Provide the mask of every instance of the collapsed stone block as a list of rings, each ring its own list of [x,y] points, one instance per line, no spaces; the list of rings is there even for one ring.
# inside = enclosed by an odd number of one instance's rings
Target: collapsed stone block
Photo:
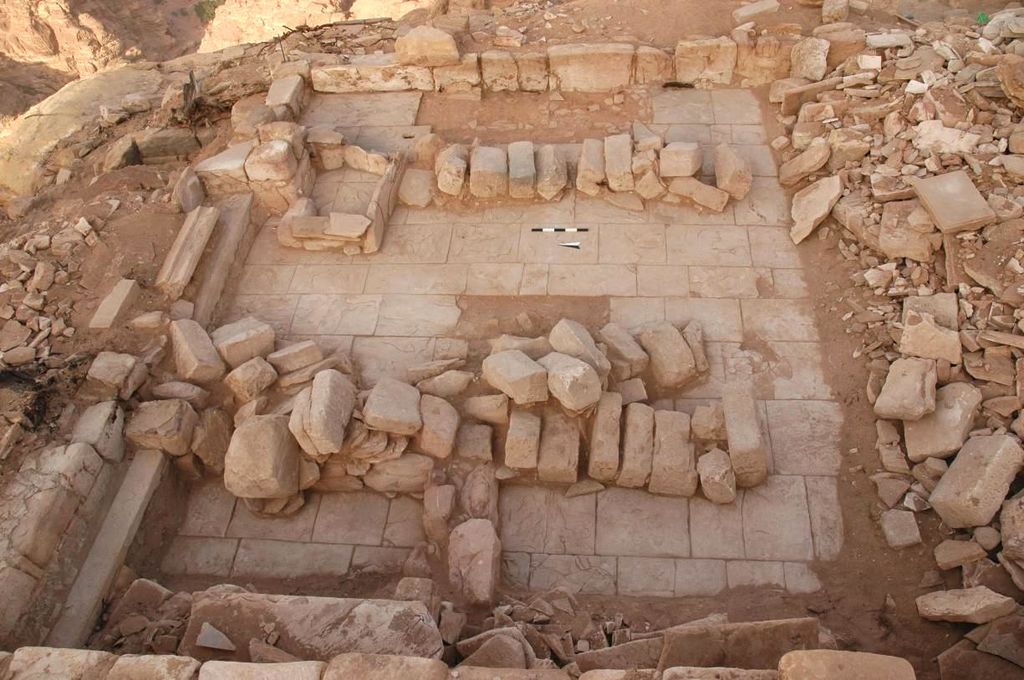
[[[622,434],[622,466],[616,480],[618,486],[629,488],[640,488],[646,485],[650,478],[654,448],[655,411],[650,406],[640,403],[632,403],[625,407],[625,421]]]
[[[422,420],[422,427],[415,436],[415,445],[418,450],[439,459],[445,459],[450,456],[454,448],[456,435],[459,428],[459,415],[457,410],[446,400],[436,396],[425,394],[420,397],[420,412]]]
[[[685,385],[697,376],[696,365],[692,351],[680,332],[673,326],[665,321],[646,326],[638,336],[638,341],[650,358],[650,365],[656,381],[661,387],[676,388]]]
[[[766,479],[768,472],[768,447],[762,432],[752,383],[731,381],[724,386],[722,400],[729,454],[735,475],[737,486],[746,488],[756,486]]]
[[[731,84],[737,59],[737,44],[727,36],[718,38],[702,38],[678,41],[674,54],[676,75],[676,80],[682,83],[705,87],[715,84]]]
[[[555,409],[547,409],[544,413],[538,455],[537,473],[540,480],[546,482],[572,484],[577,481],[579,454],[579,430],[576,422],[562,411]]]
[[[611,371],[615,378],[619,380],[627,380],[645,371],[649,363],[649,357],[640,345],[627,330],[614,323],[608,323],[597,332],[598,337],[606,346],[610,357]]]
[[[521,405],[545,401],[548,396],[547,371],[543,367],[519,350],[506,350],[489,355],[482,363],[482,374],[487,383],[509,396],[516,404]]]
[[[138,405],[132,414],[125,431],[126,438],[139,449],[158,449],[174,456],[183,456],[189,453],[193,430],[199,417],[188,403],[180,399],[170,399],[144,402]]]
[[[752,186],[753,176],[749,162],[743,158],[728,144],[719,144],[714,151],[714,166],[717,188],[727,192],[734,200],[742,200],[749,192]]]
[[[86,375],[86,386],[90,394],[104,400],[119,398],[126,401],[142,385],[148,373],[146,364],[133,355],[103,351],[96,355]]]
[[[720,449],[714,448],[699,458],[697,462],[697,469],[703,494],[709,501],[719,504],[725,504],[732,503],[736,496],[736,481],[729,454]]]
[[[414,387],[389,377],[382,377],[376,384],[367,398],[363,408],[363,419],[367,427],[399,435],[413,435],[419,430],[422,424],[419,407],[421,393]]]
[[[557,352],[553,352],[538,360],[538,363],[546,369],[548,392],[563,405],[567,410],[578,413],[585,411],[596,404],[601,394],[601,381],[596,371],[587,363],[574,357]]]
[[[234,368],[257,356],[266,356],[275,350],[275,332],[272,326],[253,317],[247,317],[240,320],[222,326],[213,331],[210,337],[217,351],[228,365]]]
[[[975,418],[983,399],[982,392],[976,387],[968,383],[954,382],[939,388],[936,392],[936,406],[934,412],[923,416],[918,421],[904,421],[904,435],[907,454],[912,462],[921,462],[930,457],[947,458],[958,451],[973,428]]]
[[[874,410],[877,416],[885,419],[916,420],[935,410],[936,369],[934,360],[915,358],[901,358],[892,363],[881,391],[875,401]]]
[[[268,362],[261,357],[254,357],[240,365],[225,376],[225,384],[235,396],[237,403],[243,404],[254,399],[277,380],[278,374]]]
[[[683,177],[691,177],[700,172],[703,164],[703,153],[699,144],[688,142],[671,142],[659,150],[659,168],[660,176],[668,178]]]
[[[1024,463],[1024,451],[1013,437],[1006,435],[990,435],[970,438],[963,446],[946,473],[941,478],[929,497],[929,502],[948,527],[955,528],[977,527],[988,524],[999,510],[1013,481]]]
[[[453,530],[449,539],[448,554],[448,574],[450,583],[469,603],[489,605],[493,602],[500,576],[501,544],[493,525],[489,520],[476,518],[465,521]]]
[[[434,463],[434,459],[428,456],[412,453],[406,453],[398,458],[374,464],[370,471],[362,478],[366,486],[381,493],[394,494],[400,493],[411,494],[421,493],[427,486]]]

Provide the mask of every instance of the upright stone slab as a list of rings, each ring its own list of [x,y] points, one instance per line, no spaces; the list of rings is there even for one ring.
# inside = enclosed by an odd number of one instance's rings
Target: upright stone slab
[[[588,138],[583,140],[577,165],[576,178],[576,189],[589,196],[597,196],[606,180],[605,170],[604,143],[601,139]]]
[[[508,194],[508,161],[505,150],[497,147],[475,147],[472,152],[470,162],[470,193],[476,198],[498,198]]]
[[[650,493],[689,497],[695,494],[699,480],[696,465],[694,446],[690,441],[690,416],[685,412],[662,410],[656,410],[654,414],[654,448],[650,481],[648,487]]]
[[[511,142],[508,147],[509,181],[509,195],[514,198],[532,198],[535,193],[535,187],[537,176],[533,143],[529,141]]]
[[[218,380],[224,376],[226,368],[224,363],[206,332],[198,323],[188,318],[170,322],[170,332],[173,354],[177,375],[185,380],[201,383],[208,383]]]
[[[579,457],[579,431],[576,421],[557,408],[549,408],[544,411],[538,458],[538,478],[545,482],[572,484],[577,481]]]
[[[606,392],[601,395],[591,426],[588,459],[588,473],[591,478],[601,482],[611,482],[615,480],[619,467],[621,418],[623,406],[623,396],[616,392]]]
[[[509,426],[505,444],[505,465],[515,470],[529,471],[537,469],[542,422],[540,417],[527,411],[513,408],[509,420]]]
[[[625,409],[625,420],[622,439],[622,468],[616,480],[616,485],[628,488],[640,488],[646,485],[650,478],[654,449],[654,409],[647,405],[637,402],[628,405]]]
[[[492,523],[485,519],[470,519],[457,526],[451,533],[448,549],[448,571],[449,581],[459,594],[470,603],[489,605],[493,603],[497,587],[500,581],[501,543]]]
[[[629,133],[607,136],[604,141],[605,169],[608,186],[612,191],[621,192],[633,191],[634,181],[632,171],[632,138]]]
[[[633,68],[634,46],[629,44],[603,43],[599,44],[572,44],[556,45],[548,47],[548,57],[553,88],[568,92],[608,92],[624,88],[630,84]]]
[[[537,151],[536,159],[537,171],[537,193],[546,200],[552,200],[558,196],[568,184],[568,177],[567,164],[554,145],[547,144],[540,147]]]
[[[1006,435],[990,435],[970,438],[964,445],[929,497],[929,501],[946,525],[952,528],[963,528],[987,525],[999,510],[1013,481],[1024,463],[1024,451],[1013,437]]]
[[[753,392],[753,384],[746,382],[730,381],[724,386],[722,399],[730,459],[735,473],[737,486],[744,488],[756,486],[766,480],[768,469],[768,446],[763,437]]]

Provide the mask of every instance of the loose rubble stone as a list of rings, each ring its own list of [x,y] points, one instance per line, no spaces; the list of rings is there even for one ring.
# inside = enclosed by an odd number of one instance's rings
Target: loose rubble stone
[[[217,328],[210,336],[212,341],[218,352],[227,364],[233,368],[257,356],[266,356],[275,350],[275,332],[272,326],[252,317],[248,317]]]
[[[382,377],[371,391],[362,410],[364,423],[370,428],[401,435],[413,435],[419,430],[422,424],[419,407],[420,393],[415,387],[388,377]]]
[[[779,166],[779,182],[784,186],[793,186],[823,167],[827,162],[831,154],[831,148],[826,140],[821,138],[815,138],[805,151]]]
[[[420,412],[422,419],[422,427],[415,437],[415,444],[417,449],[438,459],[445,459],[450,456],[454,448],[456,436],[459,428],[459,415],[457,410],[444,399],[431,395],[425,394],[420,397]]]
[[[950,540],[945,540],[936,546],[933,552],[937,566],[941,570],[947,570],[956,568],[987,558],[987,553],[976,541]]]
[[[519,350],[506,350],[489,355],[482,363],[482,373],[485,380],[492,386],[506,394],[518,405],[522,405],[545,401],[548,396],[547,372],[543,367]]]
[[[499,425],[507,424],[509,420],[509,397],[503,393],[495,395],[484,395],[467,398],[463,403],[463,410],[469,416],[488,423]]]
[[[437,178],[437,186],[440,191],[451,196],[459,196],[462,192],[469,166],[469,152],[465,145],[453,144],[440,151],[436,157],[434,167]]]
[[[829,41],[821,38],[807,37],[797,42],[793,47],[790,57],[792,66],[791,65],[790,77],[797,78],[805,78],[812,81],[819,81],[824,78],[828,70],[827,61],[830,45]]]
[[[324,359],[321,348],[312,340],[295,343],[267,355],[266,360],[281,374],[288,373],[314,364]]]
[[[591,426],[588,459],[588,473],[591,478],[604,482],[614,481],[619,470],[620,428],[623,400],[620,394],[613,392],[605,392],[600,397]]]
[[[469,602],[475,604],[492,604],[500,577],[501,543],[490,520],[476,518],[465,521],[453,530],[450,537],[448,551],[448,574],[451,584]]]
[[[661,177],[673,178],[678,177],[691,177],[700,172],[703,164],[703,153],[699,144],[688,142],[672,142],[664,146],[659,152],[659,172]]]
[[[125,431],[125,435],[130,442],[140,449],[158,449],[174,456],[188,455],[193,432],[198,416],[188,403],[179,399],[170,399],[144,402],[138,405],[132,414]]]
[[[119,323],[138,297],[140,290],[138,283],[134,280],[122,278],[101,302],[89,323],[90,329],[108,329]]]
[[[289,428],[307,455],[319,463],[325,462],[329,456],[341,450],[346,430],[356,404],[357,391],[355,386],[347,376],[333,369],[327,369],[318,372],[314,377],[311,386],[296,396],[289,422]]]
[[[200,325],[190,319],[183,319],[170,322],[170,333],[176,370],[179,376],[186,380],[202,383],[209,383],[220,379],[225,373],[225,365],[215,348],[210,338]]]
[[[629,488],[640,488],[646,485],[650,479],[654,450],[654,409],[645,404],[633,403],[625,407],[625,421],[622,434],[622,465],[616,481],[617,486]]]
[[[225,376],[225,385],[231,390],[239,404],[248,402],[254,399],[277,380],[278,374],[268,362],[261,357],[255,357],[240,365]]]
[[[1013,437],[1005,435],[991,435],[969,438],[929,497],[929,501],[946,525],[953,528],[975,527],[988,524],[999,510],[1012,482],[1024,463],[1024,451]]]
[[[792,200],[791,212],[794,223],[790,230],[790,236],[794,243],[799,244],[808,236],[827,218],[842,195],[842,182],[838,176],[831,176],[817,181],[796,193]]]
[[[299,447],[289,431],[287,417],[275,415],[257,415],[249,418],[236,429],[232,435],[224,460],[224,484],[228,490],[237,497],[258,499],[291,497],[299,491]]]
[[[146,365],[136,357],[132,355],[104,351],[97,354],[90,367],[86,377],[88,386],[99,399],[106,400],[117,398],[124,400],[130,398],[145,380],[147,373]]]
[[[607,357],[597,346],[589,332],[578,322],[568,319],[561,319],[552,329],[548,337],[551,347],[556,351],[582,360],[594,368],[602,379],[611,371],[611,365]]]
[[[996,216],[967,174],[962,169],[953,172],[915,180],[913,186],[915,192],[936,225],[944,233],[955,233],[974,230],[996,221]]]
[[[205,467],[218,474],[223,474],[225,456],[232,435],[233,425],[231,417],[221,409],[210,408],[202,411],[198,416],[198,420],[194,428],[190,449],[193,454],[200,459]]]
[[[431,26],[422,25],[414,28],[404,35],[396,39],[394,45],[396,54],[400,63],[405,65],[426,66],[432,67],[452,65],[460,63],[460,54],[454,38],[451,34]]]
[[[729,144],[719,144],[714,151],[714,167],[717,187],[722,190],[728,192],[731,197],[736,200],[742,200],[749,192],[752,186],[753,176],[749,162],[742,158]]]
[[[694,445],[689,441],[690,429],[690,417],[685,413],[676,411],[658,410],[654,412],[654,449],[650,481],[648,488],[651,493],[688,497],[693,496],[696,491],[699,478],[696,468]]]
[[[736,496],[736,482],[729,454],[715,447],[700,457],[697,462],[697,469],[700,479],[701,490],[706,498],[714,503],[721,504],[733,503]]]
[[[669,323],[664,322],[648,325],[639,333],[638,342],[649,355],[651,369],[658,385],[667,388],[676,388],[685,385],[697,376],[696,365],[692,351],[679,331]]]
[[[929,359],[941,359],[955,365],[961,363],[962,356],[959,336],[956,331],[938,325],[931,314],[911,311],[904,315],[904,326],[900,341],[899,348],[903,354]]]
[[[649,358],[647,354],[628,331],[614,323],[608,323],[598,331],[597,335],[599,340],[606,345],[613,375],[620,380],[626,380],[642,373],[647,367],[649,363]]]
[[[537,362],[546,369],[548,390],[552,396],[556,399],[568,410],[579,413],[584,411],[596,404],[601,395],[601,381],[596,372],[589,364],[577,358],[557,352],[552,352]]]
[[[124,453],[124,441],[123,432],[125,417],[123,409],[114,401],[105,401],[86,408],[75,424],[71,436],[71,442],[88,444],[107,461],[118,462],[122,460]]]
[[[891,509],[882,513],[880,520],[882,530],[886,540],[890,547],[898,549],[918,544],[922,541],[916,518],[913,512],[905,510]]]
[[[381,462],[374,464],[370,471],[362,478],[366,486],[379,492],[389,494],[403,493],[408,494],[419,494],[425,489],[429,481],[434,462],[431,457],[412,453],[406,453],[398,458]]]
[[[997,593],[984,586],[933,592],[919,596],[916,600],[919,615],[926,619],[936,621],[966,622],[976,624],[982,624],[1012,613],[1016,610],[1016,604],[1013,599]]]
[[[905,420],[917,420],[935,410],[936,369],[934,360],[916,358],[903,358],[895,361],[890,368],[884,385],[874,404],[875,414],[881,418]]]
[[[914,669],[908,661],[898,657],[862,652],[817,649],[791,651],[786,653],[778,663],[779,680],[814,680],[826,678],[830,680],[858,680],[870,678],[881,680],[915,680],[916,676]]]
[[[758,408],[755,400],[752,383],[731,381],[723,387],[722,404],[730,458],[737,486],[745,488],[759,485],[766,479],[768,471],[768,448],[763,436],[757,412]]]
[[[960,449],[974,425],[974,420],[982,401],[982,392],[976,387],[964,382],[955,382],[939,388],[936,392],[936,406],[934,412],[926,415],[915,421],[905,421],[904,426],[904,435],[907,454],[911,461],[917,463],[929,457],[949,457]]]

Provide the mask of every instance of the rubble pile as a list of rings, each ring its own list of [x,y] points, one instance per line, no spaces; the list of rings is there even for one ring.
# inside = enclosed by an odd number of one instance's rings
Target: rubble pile
[[[1018,663],[1022,660],[1001,650],[998,636],[987,645],[988,630],[1018,629],[1021,621],[1014,608],[1024,586],[1024,555],[1014,548],[1022,539],[1020,517],[1024,502],[1015,481],[1024,463],[1022,401],[1024,397],[1024,267],[1024,188],[1018,167],[1023,149],[1020,119],[1024,9],[1009,9],[993,14],[983,27],[964,15],[910,29],[865,34],[856,46],[829,38],[853,27],[830,23],[815,30],[821,48],[794,53],[791,73],[771,85],[771,100],[781,105],[780,120],[788,132],[771,143],[781,155],[780,182],[794,187],[792,240],[798,244],[819,228],[821,238],[836,235],[841,256],[860,266],[852,281],[863,293],[847,295],[849,330],[865,335],[861,353],[869,362],[868,398],[875,409],[880,470],[871,475],[882,505],[879,520],[885,539],[896,549],[921,543],[917,514],[934,509],[950,537],[934,550],[939,570],[961,569],[963,589],[929,593],[918,598],[918,610],[924,618],[985,624],[939,659],[944,678],[976,648]]]

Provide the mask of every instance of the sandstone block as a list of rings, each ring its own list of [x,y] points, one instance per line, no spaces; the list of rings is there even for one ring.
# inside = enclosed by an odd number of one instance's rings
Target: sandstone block
[[[932,592],[920,596],[915,600],[919,615],[928,620],[959,622],[982,624],[1013,613],[1016,609],[1016,604],[1013,599],[995,592],[984,586],[978,586],[969,588]]]
[[[470,519],[456,527],[451,533],[448,549],[448,572],[449,580],[453,587],[470,603],[487,605],[492,604],[500,577],[501,543],[492,523],[485,519]]]
[[[904,315],[904,327],[900,340],[899,348],[902,353],[928,359],[942,359],[954,365],[960,364],[962,360],[962,352],[959,336],[956,331],[938,325],[931,314],[908,310]]]
[[[568,175],[566,163],[553,145],[542,145],[537,151],[536,159],[537,171],[537,193],[546,200],[551,200],[558,196],[568,184]]]
[[[618,474],[620,454],[620,435],[623,398],[621,394],[614,392],[606,392],[601,395],[591,426],[588,459],[588,473],[591,478],[603,482],[613,482]]]
[[[521,405],[544,401],[548,398],[547,373],[543,367],[519,350],[507,350],[489,355],[482,363],[483,378],[492,386],[509,396],[516,404]]]
[[[599,44],[575,44],[553,45],[548,48],[548,58],[552,82],[551,88],[569,92],[607,92],[620,89],[629,85],[632,77],[634,47],[628,44],[603,43]]]
[[[295,343],[273,352],[267,355],[267,361],[281,374],[288,373],[314,364],[324,359],[321,348],[312,340],[308,340]]]
[[[1024,463],[1024,452],[1014,438],[1006,435],[991,435],[969,438],[929,497],[929,501],[946,525],[953,528],[975,527],[988,524],[999,510],[1012,482]]]
[[[503,393],[494,395],[484,395],[467,398],[463,403],[463,409],[466,414],[483,422],[500,425],[509,423],[509,397]]]
[[[611,368],[609,360],[597,346],[590,334],[582,324],[570,319],[561,319],[552,329],[548,337],[551,346],[555,351],[575,357],[584,361],[593,367],[603,379],[608,374]]]
[[[435,88],[430,67],[400,64],[397,55],[393,54],[352,55],[345,64],[333,64],[311,68],[311,77],[313,88],[316,92],[346,93],[351,92],[389,92],[414,90],[431,91]]]
[[[140,289],[136,281],[122,278],[104,298],[89,322],[89,329],[108,329],[123,320],[124,316],[134,303],[138,296]]]
[[[883,534],[889,546],[895,549],[899,549],[921,543],[920,531],[914,513],[908,510],[890,509],[881,513],[880,523]]]
[[[174,456],[183,456],[189,453],[193,430],[198,419],[197,414],[187,402],[178,399],[142,402],[132,414],[125,431],[126,438],[139,449],[158,449]]]
[[[295,175],[298,167],[298,162],[289,143],[283,140],[272,140],[256,147],[248,156],[245,163],[245,171],[250,181],[287,181]]]
[[[721,504],[733,503],[736,496],[736,482],[729,454],[719,449],[714,448],[699,458],[696,465],[702,491],[705,498],[714,503]]]
[[[305,81],[301,75],[291,74],[274,80],[269,87],[265,102],[266,106],[275,111],[282,107],[286,108],[293,117],[301,115],[305,93]]]
[[[518,90],[518,69],[515,59],[511,53],[503,50],[489,50],[480,54],[480,65],[483,84],[486,89],[494,92]]]
[[[724,386],[722,399],[729,454],[738,487],[753,487],[763,482],[768,474],[768,446],[763,437],[752,383],[730,381]]]
[[[815,228],[823,222],[829,215],[842,195],[842,181],[837,175],[823,178],[800,190],[793,197],[791,208],[791,213],[794,223],[790,231],[790,235],[793,242],[798,244],[811,234]]]
[[[133,355],[105,351],[97,353],[86,375],[86,385],[90,394],[104,400],[118,398],[126,401],[144,382],[148,373],[145,363]],[[11,355],[9,350],[4,356]]]
[[[593,367],[581,360],[571,356],[557,352],[553,352],[537,361],[547,372],[547,384],[549,393],[563,405],[567,410],[579,413],[585,411],[597,403],[601,395],[601,381]]]
[[[233,427],[233,422],[231,417],[221,409],[209,408],[199,414],[197,423],[194,428],[190,449],[193,454],[200,459],[205,467],[217,474],[223,474],[226,451],[230,443]]]
[[[459,49],[452,35],[440,29],[425,25],[421,25],[414,28],[404,35],[395,40],[395,50],[399,63],[406,65],[437,67],[458,64],[460,60]]]
[[[239,404],[243,404],[254,399],[277,380],[278,374],[266,360],[257,356],[241,364],[225,376],[225,385],[231,390]]]
[[[227,364],[234,368],[256,356],[265,356],[274,351],[275,343],[275,332],[272,326],[252,317],[247,317],[217,328],[211,335],[211,339],[218,352]]]
[[[612,191],[620,192],[633,191],[634,183],[632,171],[632,138],[629,133],[609,136],[604,139],[605,172],[608,186]]]
[[[225,456],[224,484],[228,491],[241,498],[288,498],[299,492],[299,448],[288,428],[288,417],[276,415],[256,415],[247,419],[234,431]]]
[[[677,43],[674,55],[675,60],[676,80],[682,83],[705,87],[716,84],[729,84],[732,80],[737,61],[737,43],[726,36],[717,38],[699,38],[682,40]]]
[[[622,466],[615,483],[619,486],[630,488],[640,488],[646,485],[650,479],[654,449],[654,409],[647,405],[639,403],[632,403],[625,407],[625,420],[622,437]]]
[[[364,483],[370,488],[382,493],[393,494],[401,493],[408,494],[418,494],[423,492],[429,482],[434,463],[434,459],[428,456],[411,453],[406,453],[398,458],[374,464],[372,468],[363,478]]]
[[[469,165],[469,154],[465,145],[453,144],[440,151],[435,160],[435,171],[439,191],[449,195],[456,196],[461,195]]]
[[[528,141],[520,141],[508,144],[509,184],[509,195],[515,198],[530,198],[534,196],[537,175],[533,143]]]
[[[721,213],[729,201],[729,193],[703,183],[693,177],[677,177],[670,183],[668,188],[669,192],[688,200],[700,208],[705,208],[713,212]]]
[[[433,395],[425,394],[420,397],[420,411],[422,419],[422,427],[416,435],[414,441],[417,449],[438,459],[447,459],[453,451],[459,424],[459,415],[456,409],[444,399]]]
[[[659,168],[660,176],[669,178],[682,177],[691,177],[700,172],[703,164],[703,153],[699,144],[688,142],[671,142],[659,150]]]
[[[572,484],[577,481],[579,454],[579,431],[576,421],[568,416],[560,410],[549,409],[544,412],[538,455],[537,473],[540,480],[546,482]]]
[[[831,680],[860,680],[870,678],[881,680],[915,680],[916,676],[913,667],[904,658],[862,652],[820,649],[816,650],[797,650],[786,653],[778,663],[779,680],[813,680],[824,678]]]
[[[598,331],[597,335],[601,342],[606,345],[612,372],[615,378],[619,380],[625,380],[633,377],[645,371],[649,363],[649,357],[640,345],[627,330],[614,323],[608,323]]]
[[[693,353],[680,332],[667,321],[646,326],[638,336],[639,343],[649,355],[651,369],[658,385],[668,388],[676,388],[685,385],[697,376],[696,366]]]
[[[494,198],[508,195],[508,163],[505,150],[497,147],[475,147],[472,152],[470,163],[470,193],[477,198]]]
[[[753,175],[749,162],[743,158],[728,144],[719,144],[714,151],[714,165],[716,180],[716,186],[720,189],[727,192],[733,199],[742,200],[749,192],[752,185]]]
[[[577,165],[576,180],[576,190],[590,196],[596,196],[600,193],[601,185],[606,184],[604,149],[604,140],[589,138],[583,140]]]
[[[415,387],[388,377],[382,377],[371,391],[363,408],[363,419],[367,427],[395,434],[406,435],[413,435],[419,430],[422,424],[419,407],[420,393]]]
[[[505,465],[515,470],[536,470],[538,461],[542,422],[540,417],[527,411],[519,409],[513,409],[509,421],[509,427],[505,443]]]
[[[210,338],[200,325],[191,319],[183,319],[170,322],[170,334],[177,375],[186,380],[202,383],[208,383],[219,379],[225,374],[225,365],[215,348]]]
[[[654,448],[650,480],[648,488],[651,493],[689,497],[695,494],[699,480],[693,443],[689,442],[690,434],[690,416],[684,412],[661,410],[654,412]]]
[[[935,410],[936,369],[934,360],[929,360],[918,358],[903,358],[895,361],[891,366],[885,382],[874,404],[874,413],[882,419],[917,420]]]
[[[805,78],[812,81],[819,81],[824,78],[828,70],[827,62],[830,45],[830,41],[820,38],[808,37],[799,41],[793,46],[790,57],[791,61],[790,77],[797,78]]]
[[[125,417],[123,409],[114,401],[105,401],[91,406],[84,410],[76,422],[71,435],[71,442],[89,444],[103,459],[115,462],[122,460],[124,452],[124,439],[123,432]]]
[[[982,401],[982,393],[978,388],[968,383],[954,382],[939,388],[936,392],[936,406],[934,412],[923,416],[918,420],[904,422],[904,433],[907,455],[913,463],[921,462],[930,457],[947,458],[958,451],[974,426],[974,421]]]

